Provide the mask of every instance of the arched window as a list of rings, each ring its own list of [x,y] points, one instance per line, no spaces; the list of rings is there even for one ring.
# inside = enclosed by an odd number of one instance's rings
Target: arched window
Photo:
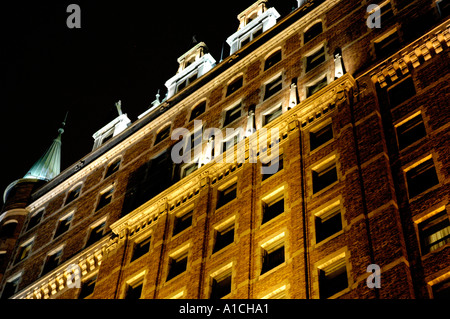
[[[193,108],[191,112],[190,119],[189,121],[191,121],[193,120],[205,112],[206,108],[206,101],[204,101],[198,104]]]
[[[11,220],[4,223],[0,230],[0,238],[6,238],[11,237],[13,236],[17,226],[18,222],[15,220]]]
[[[156,145],[168,137],[169,137],[171,128],[171,125],[167,125],[167,126],[160,130],[157,134],[154,145]]]
[[[240,88],[243,86],[243,76],[239,76],[238,78],[234,80],[228,85],[227,89],[226,96],[228,96],[235,92]]]
[[[322,22],[320,21],[318,22],[307,29],[304,33],[304,44],[305,44],[313,39],[323,32]]]
[[[281,49],[272,54],[267,58],[265,62],[264,71],[270,68],[274,65],[280,61],[281,61],[282,57]]]

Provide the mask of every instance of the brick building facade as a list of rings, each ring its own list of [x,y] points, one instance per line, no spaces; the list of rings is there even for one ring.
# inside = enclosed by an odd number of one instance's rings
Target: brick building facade
[[[161,101],[157,98],[150,109],[131,125],[123,116],[99,132],[93,152],[45,183],[38,179],[20,179],[7,191],[0,221],[0,293],[3,298],[27,299],[64,298],[120,299],[125,298],[297,298],[449,298],[450,287],[450,211],[448,207],[449,175],[449,68],[450,24],[447,0],[390,0],[379,2],[382,28],[368,28],[366,21],[373,12],[367,12],[369,1],[303,0],[289,15],[282,17],[264,1],[260,0],[239,15],[239,30],[228,39],[232,54],[217,64],[202,42],[180,58],[178,74],[166,82],[169,94]],[[180,140],[170,138],[176,128],[187,128],[195,142],[194,120],[202,120],[202,145],[191,150],[193,162],[175,164],[171,155]],[[368,288],[368,265],[379,265],[381,272],[381,288]],[[221,128],[225,139],[221,144],[205,136],[206,128]],[[260,168],[278,163],[276,174],[262,174]],[[219,154],[235,156],[235,161],[219,161]],[[241,129],[229,134],[226,128]]]

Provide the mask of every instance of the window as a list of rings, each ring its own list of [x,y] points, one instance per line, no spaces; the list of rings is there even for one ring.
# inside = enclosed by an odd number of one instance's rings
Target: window
[[[93,294],[97,278],[97,275],[95,275],[90,278],[86,280],[82,283],[81,290],[78,296],[78,299],[84,299]]]
[[[409,198],[412,198],[420,194],[439,183],[438,177],[436,172],[433,160],[430,155],[427,160],[424,161],[419,164],[414,166],[406,171],[406,176],[407,184],[408,188]]]
[[[268,99],[269,98],[282,89],[282,75],[279,75],[279,76],[267,84],[265,85],[265,89],[264,100]]]
[[[175,216],[174,221],[174,225],[173,232],[172,236],[174,236],[190,227],[192,224],[193,210],[190,210],[186,212],[179,216]]]
[[[386,20],[394,16],[391,2],[388,0],[379,4],[379,5],[381,9],[381,16],[380,14],[381,19],[385,21]]]
[[[13,296],[17,291],[21,276],[19,275],[20,276],[15,276],[15,277],[6,281],[2,294],[1,299],[7,299]]]
[[[274,195],[270,195],[271,197],[267,199],[263,199],[262,208],[263,213],[262,224],[266,223],[267,222],[277,216],[283,213],[285,209],[284,204],[284,198],[283,189],[281,189]]]
[[[189,122],[193,120],[205,112],[206,108],[206,101],[203,101],[192,109]]]
[[[112,187],[100,194],[100,197],[96,210],[97,211],[101,209],[107,205],[112,201],[112,196],[114,191],[114,187]]]
[[[166,282],[172,279],[186,271],[187,267],[188,255],[188,250],[177,256],[171,257],[169,261],[169,270],[167,278]]]
[[[132,283],[127,284],[127,288],[126,292],[125,299],[136,300],[140,299],[142,294],[143,282],[143,278]]]
[[[82,186],[80,185],[74,189],[70,191],[66,199],[65,204],[66,205],[70,203],[79,197],[81,193],[81,190]]]
[[[416,89],[415,91],[414,83],[411,77],[409,77],[404,80],[389,88],[388,93],[389,103],[391,107],[395,107],[412,97],[416,94]]]
[[[282,54],[281,50],[279,50],[269,56],[266,60],[265,62],[264,71],[270,68],[277,63],[281,61],[282,57]]]
[[[114,135],[113,136],[114,130],[111,130],[104,134],[104,135],[101,142],[101,145],[105,144],[110,140],[112,139]]]
[[[181,171],[181,178],[182,178],[186,177],[194,172],[198,169],[198,161],[194,161],[196,162],[190,163],[188,164],[183,167]]]
[[[418,112],[404,121],[396,125],[396,129],[399,148],[401,150],[426,136],[426,131],[424,123],[422,117],[421,112]]]
[[[218,196],[217,205],[216,209],[217,209],[223,206],[236,198],[237,194],[237,183],[235,183],[230,186],[229,186],[222,190],[218,190]]]
[[[400,39],[398,34],[397,29],[394,29],[374,40],[375,52],[377,57],[381,58],[385,57],[396,50],[400,48]]]
[[[230,148],[236,145],[237,145],[240,140],[240,134],[238,133],[224,141],[223,140],[222,147],[222,152],[224,152]]]
[[[281,115],[282,115],[282,105],[280,105],[274,109],[269,110],[269,111],[264,114],[263,115],[263,126],[267,125],[268,124],[277,118]]]
[[[100,240],[103,236],[104,230],[105,230],[106,220],[102,220],[95,225],[91,227],[89,231],[89,235],[88,239],[86,243],[86,247],[88,247]]]
[[[60,263],[63,250],[62,246],[55,251],[49,254],[46,259],[42,273],[42,275],[45,275],[46,274],[57,267]]]
[[[445,17],[449,15],[450,11],[450,1],[446,0],[437,0],[436,3],[439,13],[442,16],[440,17]]]
[[[432,286],[433,298],[434,299],[450,300],[450,278],[447,278],[447,279],[440,282]]]
[[[261,275],[281,264],[285,262],[285,254],[284,241],[278,241],[274,243],[262,248],[262,264]]]
[[[25,259],[29,256],[34,240],[34,238],[22,244],[19,248],[18,254],[17,254],[16,258],[15,263],[17,263]]]
[[[135,243],[132,256],[131,261],[132,262],[137,259],[143,256],[148,253],[150,249],[151,237],[149,237],[147,238],[136,243]]]
[[[339,202],[337,202],[318,213],[314,217],[315,221],[315,225],[316,243],[318,243],[342,230],[342,222],[341,213],[340,209]]]
[[[306,72],[308,72],[316,67],[322,63],[325,62],[325,48],[322,46],[321,48],[313,53],[306,57]]]
[[[0,238],[6,238],[13,237],[18,223],[16,220],[12,220],[5,222],[2,226],[0,232]]]
[[[116,160],[108,166],[108,168],[106,172],[105,177],[106,178],[112,175],[119,170],[121,163],[121,159],[118,159]]]
[[[450,222],[449,217],[445,208],[442,210],[418,224],[418,228],[421,247],[422,255],[425,255],[445,245],[450,242]]]
[[[262,34],[262,28],[258,28],[258,29],[251,33],[246,37],[242,40],[241,41],[241,48],[245,46],[247,44],[252,41],[261,34]]]
[[[56,231],[54,235],[54,238],[56,238],[66,232],[70,229],[70,226],[74,216],[74,214],[73,212],[68,214],[59,220],[57,226]]]
[[[325,75],[322,79],[311,85],[307,86],[306,91],[307,89],[307,97],[309,97],[328,85],[328,81],[326,76]]]
[[[314,194],[320,191],[329,186],[338,180],[337,177],[337,173],[336,162],[334,156],[328,160],[324,163],[319,166],[312,169],[312,173],[313,191]]]
[[[310,132],[310,151],[312,151],[323,145],[327,142],[333,139],[333,136],[332,123],[327,124],[327,125],[316,128],[311,129]]]
[[[318,268],[319,274],[319,287],[320,299],[324,299],[328,298],[341,291],[348,287],[347,270],[346,268],[345,255],[330,264]]]
[[[235,92],[240,88],[243,86],[243,78],[244,77],[240,76],[228,85],[227,89],[226,96],[228,96]]]
[[[198,73],[194,73],[179,83],[177,87],[177,92],[180,92],[182,90],[197,79],[198,77]]]
[[[234,235],[235,231],[234,218],[232,222],[233,223],[229,223],[224,226],[221,227],[215,231],[215,241],[213,251],[213,253],[217,252],[226,247],[234,242]]]
[[[42,209],[36,213],[33,215],[32,215],[30,219],[27,227],[27,231],[31,229],[40,223],[42,217],[44,212],[44,209]]]
[[[231,293],[231,288],[232,278],[231,267],[230,269],[223,273],[214,277],[212,280],[212,285],[211,290],[210,299],[217,300],[215,299],[220,299]]]
[[[230,124],[236,120],[237,119],[241,117],[241,105],[240,103],[235,106],[225,111],[225,117],[223,126],[226,126]]]
[[[265,169],[265,171],[268,170],[270,170],[270,172],[262,174],[262,181],[263,181],[272,176],[283,169],[283,154],[281,154],[276,158],[275,158],[270,161],[265,162],[267,163],[262,163],[262,165]],[[272,169],[269,169],[269,167],[274,166],[273,169],[274,170],[277,166],[278,163],[278,168],[276,171],[272,172]]]
[[[304,44],[308,43],[310,41],[316,37],[323,32],[322,22],[318,22],[312,26],[307,30],[305,31],[304,36]]]
[[[169,137],[170,133],[171,127],[172,126],[168,125],[165,127],[157,133],[156,138],[154,144],[155,145],[156,145],[162,141]]]

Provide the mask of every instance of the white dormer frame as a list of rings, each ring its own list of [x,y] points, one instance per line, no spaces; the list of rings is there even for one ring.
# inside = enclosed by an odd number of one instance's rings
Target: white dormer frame
[[[122,114],[94,134],[93,135],[94,141],[94,145],[93,150],[94,150],[101,146],[104,142],[104,141],[110,137],[115,137],[127,128],[131,124],[131,120],[128,118],[127,114]]]
[[[204,42],[201,42],[180,57],[178,58],[179,68],[176,75],[169,79],[165,84],[168,90],[167,99],[173,96],[178,92],[178,88],[180,84],[185,83],[185,87],[208,72],[215,66],[216,60],[208,53],[205,54],[205,50],[207,48]]]
[[[254,33],[260,34],[259,30],[263,29],[261,33],[265,32],[275,25],[280,15],[275,8],[265,9],[266,0],[260,0],[237,16],[240,23],[239,30],[229,37],[226,41],[230,47],[230,56],[240,49],[242,48],[241,43],[248,39],[251,41],[254,39]],[[248,22],[248,17],[253,17],[256,13],[257,17]]]

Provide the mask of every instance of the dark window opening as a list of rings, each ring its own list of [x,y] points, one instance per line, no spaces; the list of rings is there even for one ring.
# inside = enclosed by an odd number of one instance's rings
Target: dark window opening
[[[169,264],[169,271],[166,282],[172,279],[186,271],[187,267],[187,262],[188,258],[187,254],[177,258],[171,258]]]
[[[273,159],[272,161],[268,161],[267,163],[262,163],[262,165],[264,168],[269,170],[269,166],[270,168],[273,164],[274,165],[273,169],[275,169],[275,168],[278,163],[278,167],[277,171],[270,174],[262,174],[262,181],[263,181],[270,177],[274,175],[283,169],[283,154],[280,154],[277,159]]]
[[[133,300],[137,300],[141,298],[142,290],[143,286],[143,282],[140,282],[132,285],[128,285],[126,293],[125,299]]]
[[[228,273],[228,274],[219,278],[213,278],[211,291],[210,298],[214,300],[222,298],[230,293],[231,293],[231,282],[232,278],[231,273]]]
[[[97,278],[97,275],[96,275],[82,283],[80,294],[79,293],[78,299],[84,299],[93,294],[94,291]]]
[[[7,223],[2,226],[0,232],[0,238],[8,238],[13,237],[18,223],[16,221],[12,221],[12,222]]]
[[[348,286],[347,272],[345,263],[345,258],[323,269],[319,269],[319,287],[320,299],[324,299],[328,298],[341,291],[347,288]]]
[[[326,76],[319,81],[315,84],[308,86],[307,87],[307,97],[309,97],[328,85],[328,81]]]
[[[446,0],[438,0],[436,3],[439,13],[441,16],[442,17],[447,17],[450,13],[450,1]]]
[[[434,215],[426,220],[422,222],[418,225],[420,241],[422,250],[422,255],[425,255],[445,245],[450,242],[450,222],[449,217],[446,210],[443,211]]]
[[[151,237],[148,238],[140,242],[135,244],[135,246],[133,250],[132,259],[131,257],[131,262],[139,258],[148,253],[150,249]]]
[[[174,223],[173,233],[172,236],[174,236],[181,232],[185,230],[192,225],[192,223],[193,211],[188,211],[190,212],[184,214],[181,216],[175,216]]]
[[[282,107],[281,105],[274,110],[267,114],[263,115],[263,125],[267,125],[268,124],[277,118],[282,115]]]
[[[222,152],[224,152],[230,148],[238,144],[240,136],[238,133],[231,138],[223,142],[222,147]]]
[[[449,300],[450,298],[450,278],[448,279],[443,281],[432,286],[433,298],[434,299]]]
[[[186,177],[194,172],[198,169],[198,162],[195,162],[183,167],[182,172],[181,178],[182,178]]]
[[[237,194],[237,183],[234,183],[234,184],[228,187],[223,190],[218,191],[218,196],[217,205],[216,209],[217,209],[223,206],[236,198]]]
[[[281,245],[269,250],[264,249],[263,252],[263,260],[262,264],[261,275],[281,264],[285,261],[285,253],[284,244]]]
[[[400,48],[400,39],[397,31],[394,31],[388,35],[374,41],[375,48],[375,52],[377,57],[382,58],[392,53]]]
[[[206,101],[204,101],[199,104],[192,109],[190,117],[190,121],[194,120],[196,118],[205,112],[206,108]]]
[[[62,249],[59,250],[51,255],[47,256],[47,258],[43,268],[42,275],[44,275],[48,273],[50,271],[56,268],[59,264],[61,259],[62,253]]]
[[[391,107],[393,107],[397,106],[408,99],[412,97],[416,94],[416,89],[415,91],[414,83],[411,77],[408,77],[408,78],[399,83],[392,87],[388,90],[389,103]]]
[[[29,256],[32,247],[33,241],[29,242],[29,243],[22,246],[20,246],[19,251],[16,257],[15,263],[17,263],[25,259]]]
[[[226,96],[228,96],[235,92],[240,88],[243,86],[243,77],[241,76],[235,80],[230,84],[228,85],[227,89]]]
[[[215,242],[213,250],[213,253],[217,252],[226,247],[234,242],[234,224],[233,224],[228,227],[222,230],[218,230],[216,231]]]
[[[330,161],[330,162],[319,168],[312,171],[313,189],[313,193],[316,193],[322,190],[337,181],[337,173],[336,164],[334,161]]]
[[[308,43],[310,41],[314,38],[316,37],[323,32],[323,29],[322,24],[320,21],[309,28],[304,34],[304,44]]]
[[[78,187],[71,191],[69,193],[66,199],[65,204],[66,205],[70,203],[79,197],[81,193],[81,186],[78,186]]]
[[[327,142],[333,139],[333,134],[332,125],[331,123],[317,130],[311,131],[310,132],[310,150],[312,151],[316,149]]]
[[[87,239],[86,247],[88,247],[93,244],[100,240],[103,236],[103,234],[105,227],[106,223],[105,221],[100,224],[92,228],[91,228],[88,240]]]
[[[338,232],[342,230],[342,224],[341,215],[339,207],[336,207],[329,212],[315,217],[316,244]]]
[[[119,170],[121,162],[120,158],[119,160],[117,160],[108,166],[107,173],[106,171],[105,178],[106,178],[112,175]]]
[[[421,114],[418,115],[404,123],[400,125],[396,128],[399,146],[400,151],[401,150],[426,136],[426,131],[424,123]]]
[[[264,100],[268,99],[269,98],[278,92],[282,89],[282,75],[281,75],[269,83],[265,85],[265,91]]]
[[[429,159],[408,171],[406,172],[406,176],[408,187],[409,197],[412,198],[420,194],[439,183],[438,177],[434,165],[433,160]]]
[[[225,112],[225,118],[223,126],[227,126],[228,125],[236,120],[241,117],[241,104],[239,104],[234,107],[230,109]]]
[[[306,72],[308,72],[318,66],[324,62],[325,62],[325,49],[326,48],[322,47],[314,53],[309,56],[306,57]]]
[[[282,57],[282,51],[280,50],[278,50],[267,58],[265,62],[264,71],[270,68],[274,65],[281,61]]]
[[[70,228],[71,223],[73,218],[73,214],[70,214],[70,215],[60,220],[59,220],[56,231],[54,237],[55,238],[56,238],[64,233],[66,233]]]
[[[41,210],[35,214],[31,217],[27,227],[27,230],[29,230],[31,229],[40,223],[42,217],[44,212],[44,210]]]
[[[1,299],[7,299],[14,295],[16,293],[18,286],[20,278],[21,277],[17,277],[16,279],[9,281],[7,281],[4,287]]]
[[[263,224],[283,213],[285,209],[284,204],[284,197],[282,197],[275,200],[270,203],[263,203],[263,215],[262,224]]]
[[[100,195],[99,203],[98,204],[96,210],[97,211],[101,209],[107,205],[112,201],[112,197],[114,190],[114,188],[111,188],[111,189]]]
[[[165,128],[158,132],[155,140],[154,145],[156,145],[162,141],[169,137],[170,134],[171,126],[169,125],[165,127]]]

